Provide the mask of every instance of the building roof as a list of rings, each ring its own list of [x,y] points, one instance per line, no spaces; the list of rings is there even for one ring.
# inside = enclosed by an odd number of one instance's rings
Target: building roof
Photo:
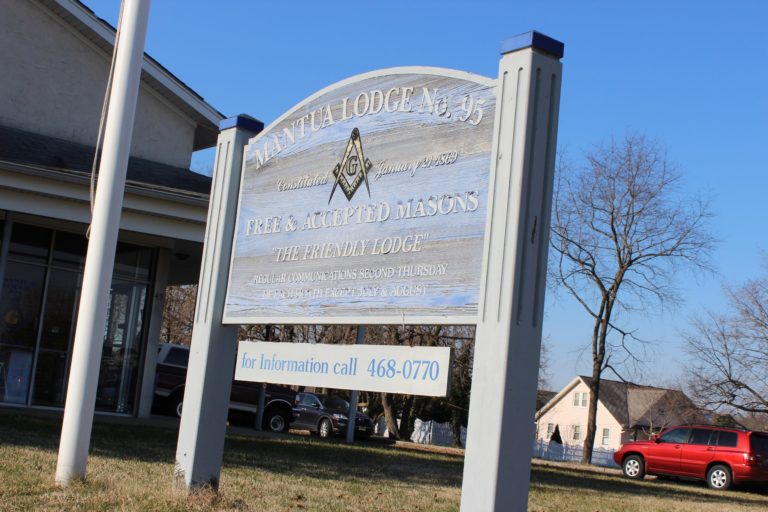
[[[89,179],[94,157],[94,147],[7,127],[0,126],[0,164],[7,163],[28,166],[44,171],[63,173],[75,179]],[[211,185],[211,178],[186,169],[172,166],[135,157],[130,157],[126,177],[127,183],[146,189],[180,192],[186,195],[207,199]]]
[[[544,390],[537,390],[536,410],[538,411],[557,395],[557,392]]]
[[[200,96],[145,52],[141,78],[142,82],[152,88],[164,98],[195,121],[196,127],[193,144],[194,151],[215,146],[219,131],[218,124],[225,117]],[[116,29],[112,25],[95,15],[95,13],[78,0],[36,0],[74,28],[90,41],[109,55],[112,55]]]
[[[648,386],[625,382],[601,379],[600,386],[599,401],[608,411],[624,428],[649,427],[679,423],[702,422],[704,417],[701,412],[682,391],[678,390]],[[580,382],[590,386],[593,378],[585,376],[578,376],[564,388],[537,413],[537,418],[553,407]]]

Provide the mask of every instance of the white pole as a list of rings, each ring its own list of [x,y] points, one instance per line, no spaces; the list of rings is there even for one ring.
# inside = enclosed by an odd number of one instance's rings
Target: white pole
[[[461,503],[461,511],[515,512],[527,510],[530,475],[531,446],[534,439],[534,416],[543,311],[562,64],[563,44],[536,32],[529,32],[503,42],[497,89],[497,104],[492,156],[481,294],[475,348]]]
[[[150,0],[123,0],[122,16],[119,25],[120,43],[116,47],[115,71],[106,122],[103,148],[84,273],[62,429],[56,475],[57,484],[67,486],[72,479],[85,479],[100,364],[121,211],[127,165],[129,157],[149,10]]]
[[[357,411],[359,391],[357,390],[352,390],[350,398],[348,414],[348,421],[346,433],[346,443],[350,444],[354,442],[354,433],[356,426]],[[357,345],[361,345],[364,343],[365,331],[365,326],[360,325],[357,327],[356,342]]]

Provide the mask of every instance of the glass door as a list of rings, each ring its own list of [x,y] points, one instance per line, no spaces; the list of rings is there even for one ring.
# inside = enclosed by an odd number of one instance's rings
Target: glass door
[[[45,267],[22,263],[8,261],[0,297],[0,399],[5,403],[26,404],[29,391],[42,292],[45,275]]]
[[[39,346],[35,370],[32,405],[63,406],[66,393],[69,348],[76,321],[77,308],[82,281],[82,274],[73,271],[54,269],[50,271],[45,301]]]
[[[115,279],[112,286],[99,381],[96,406],[98,410],[122,413],[129,413],[133,411],[141,351],[147,285]]]

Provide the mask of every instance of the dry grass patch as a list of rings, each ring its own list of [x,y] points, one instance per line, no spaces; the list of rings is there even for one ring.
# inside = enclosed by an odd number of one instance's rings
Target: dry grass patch
[[[307,437],[287,436],[271,437],[227,436],[219,493],[204,489],[190,493],[173,486],[172,475],[177,433],[176,429],[95,424],[87,480],[59,490],[53,483],[59,439],[59,420],[16,414],[0,414],[0,510],[139,510],[144,511],[233,510],[288,511],[302,510],[321,511],[397,511],[458,510],[463,458],[454,455],[404,451],[369,443],[348,446],[340,442],[326,442]]]
[[[575,464],[569,465],[553,465],[537,463],[532,474],[529,502],[529,510],[533,512],[554,511],[560,512],[575,511],[610,512],[737,512],[746,511],[755,512],[768,510],[768,495],[765,489],[739,489],[726,492],[710,491],[703,483],[691,482],[661,481],[649,478],[639,482],[622,477],[618,471],[597,470]]]
[[[219,493],[206,488],[190,493],[173,486],[172,476],[177,430],[170,428],[96,423],[93,432],[87,479],[60,490],[53,484],[61,420],[7,412],[0,413],[0,511],[126,510],[131,511],[317,511],[321,512],[394,511],[455,511],[459,509],[463,456],[450,450],[439,453],[368,443],[350,445],[303,436],[269,436],[231,435],[227,437]],[[762,491],[716,493],[697,483],[677,483],[649,480],[638,482],[625,479],[614,471],[576,465],[547,465],[536,462],[533,467],[528,508],[532,511],[711,512],[768,510],[768,496]]]

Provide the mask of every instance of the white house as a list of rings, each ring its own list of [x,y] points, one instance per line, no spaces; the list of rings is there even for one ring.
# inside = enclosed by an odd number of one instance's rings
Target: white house
[[[704,418],[701,412],[682,391],[601,379],[597,411],[596,432],[594,448],[609,450],[617,450],[623,442],[641,438],[668,426],[676,424],[703,423]],[[557,430],[563,445],[582,445],[586,434],[591,377],[577,376],[538,411],[535,416],[537,441],[551,441]]]
[[[77,0],[3,0],[0,12],[0,236],[0,406],[62,408],[65,396],[90,218],[90,174],[116,30]],[[119,236],[97,396],[96,411],[141,416],[149,414],[153,393],[154,374],[165,286],[198,282],[211,179],[189,170],[193,151],[215,146],[222,114],[150,56],[144,56]]]

